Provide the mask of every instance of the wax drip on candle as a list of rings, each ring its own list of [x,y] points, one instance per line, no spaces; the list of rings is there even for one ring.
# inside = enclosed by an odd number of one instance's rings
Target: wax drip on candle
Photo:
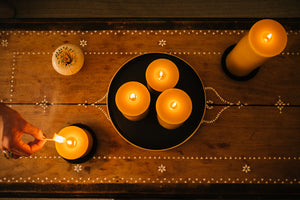
[[[177,107],[177,103],[178,102],[174,101],[173,102],[172,101],[170,105],[171,109],[176,109]]]
[[[129,97],[129,98],[131,101],[135,101],[136,99],[136,94],[135,93],[131,93]]]
[[[267,43],[272,39],[272,35],[273,34],[270,33],[266,34],[263,38],[264,42]]]

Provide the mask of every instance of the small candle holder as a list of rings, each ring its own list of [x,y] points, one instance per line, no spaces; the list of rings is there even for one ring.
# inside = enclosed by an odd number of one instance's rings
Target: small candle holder
[[[221,61],[222,68],[226,75],[232,79],[238,81],[246,81],[252,79],[258,72],[260,68],[261,67],[258,67],[249,73],[248,75],[244,76],[237,76],[231,73],[228,69],[226,63],[226,59],[228,55],[233,49],[236,45],[237,44],[232,44],[234,45],[229,46],[224,52],[222,56]]]
[[[97,141],[96,136],[94,132],[91,128],[86,125],[78,123],[76,124],[70,125],[73,126],[77,127],[81,129],[87,134],[88,140],[88,148],[84,154],[80,157],[73,159],[69,159],[64,157],[64,155],[62,155],[59,153],[61,157],[65,160],[71,163],[76,164],[82,163],[87,161],[90,160],[96,151],[97,147]],[[56,148],[58,152],[59,152],[58,147],[59,149],[59,145],[57,144],[56,144]]]

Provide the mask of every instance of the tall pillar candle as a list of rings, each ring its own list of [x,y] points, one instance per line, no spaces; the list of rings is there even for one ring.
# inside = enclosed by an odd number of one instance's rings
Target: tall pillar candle
[[[253,25],[248,33],[242,38],[228,55],[226,59],[226,66],[229,72],[234,75],[242,77],[247,75],[255,69],[260,66],[268,59],[277,55],[282,52],[286,45],[287,41],[287,35],[285,30],[281,24],[276,21],[269,19],[264,19],[257,22]]]

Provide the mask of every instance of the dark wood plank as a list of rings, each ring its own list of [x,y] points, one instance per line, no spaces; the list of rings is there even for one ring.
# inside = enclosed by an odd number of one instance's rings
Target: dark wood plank
[[[238,18],[245,17],[269,17],[267,18],[282,17],[288,18],[291,17],[299,17],[299,2],[295,0],[291,0],[288,2],[281,0],[277,0],[276,2],[269,0],[261,1],[257,0],[249,1],[219,1],[215,0],[209,1],[189,0],[183,2],[179,0],[169,0],[165,1],[153,0],[151,2],[143,0],[142,1],[132,0],[126,2],[119,0],[111,2],[112,1],[98,1],[94,0],[88,1],[65,1],[54,0],[46,2],[41,2],[37,0],[29,0],[25,2],[21,1],[14,1],[16,9],[16,17],[19,18],[97,18],[105,17],[109,18],[114,17],[179,17],[184,18],[188,17],[223,18],[234,17]]]

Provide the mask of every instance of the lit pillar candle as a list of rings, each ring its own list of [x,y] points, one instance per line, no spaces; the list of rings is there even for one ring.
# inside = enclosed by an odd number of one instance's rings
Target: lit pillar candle
[[[115,97],[116,106],[124,116],[128,119],[133,121],[137,121],[142,119],[147,115],[150,103],[151,97],[150,99],[150,94],[147,88],[142,84],[138,82],[134,81],[129,81],[131,82],[124,83],[118,90]]]
[[[287,35],[285,30],[281,24],[276,21],[269,19],[265,19],[257,22],[253,25],[248,33],[242,38],[228,55],[226,59],[226,64],[228,71],[234,75],[242,77],[248,75],[252,71],[264,63],[268,58],[273,57],[277,55],[282,52],[286,45],[287,41]]]
[[[167,129],[174,129],[180,127],[189,117],[192,111],[192,102],[190,98],[187,93],[182,90],[176,88],[172,88],[166,90],[160,94],[157,100],[156,105],[157,117],[160,124],[162,126]]]
[[[78,46],[71,44],[66,44],[59,46],[54,52],[52,56],[52,64],[55,70],[59,73],[63,75],[72,75],[78,72],[82,67],[84,63],[84,56],[81,50]]]
[[[87,155],[88,155],[92,148],[93,144],[93,139],[91,135],[87,130],[80,128],[76,126],[70,126],[63,128],[58,134],[60,141],[55,142],[56,149],[59,155],[64,158],[68,160],[75,160],[83,157]]]
[[[170,60],[161,58],[162,59],[157,59],[150,63],[146,71],[146,80],[149,88],[155,91],[161,92],[167,89],[175,87],[179,79],[179,72],[177,66],[171,61]]]

